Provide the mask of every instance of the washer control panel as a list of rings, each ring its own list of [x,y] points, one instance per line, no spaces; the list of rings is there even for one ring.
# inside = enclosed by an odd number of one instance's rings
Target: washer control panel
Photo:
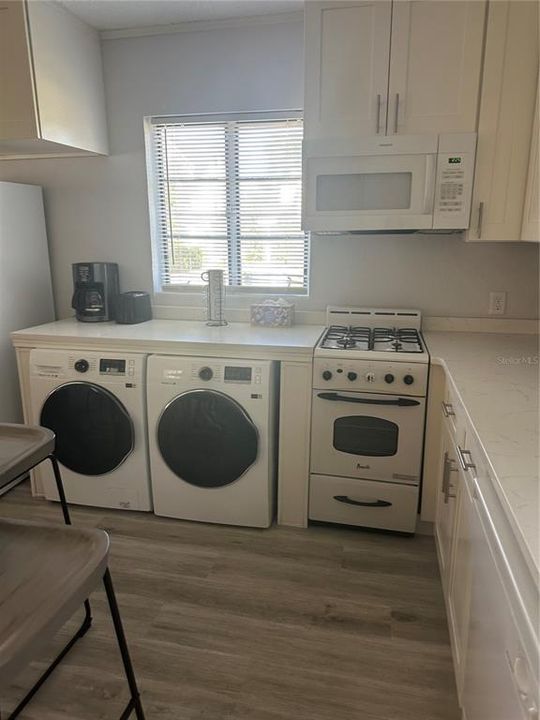
[[[193,387],[220,387],[224,388],[231,385],[254,387],[264,385],[268,380],[271,363],[267,361],[261,361],[247,362],[239,360],[222,360],[210,358],[184,358],[178,357],[166,362],[165,358],[160,358],[161,370],[161,383],[166,384],[172,384]]]
[[[314,365],[313,387],[317,389],[327,389],[357,391],[422,396],[426,394],[427,384],[428,365],[424,363],[413,363],[358,360],[345,360],[341,361],[334,358],[315,358]]]
[[[128,354],[120,356],[113,354],[104,355],[82,351],[70,352],[38,349],[31,352],[31,374],[35,377],[64,379],[68,381],[80,381],[101,383],[115,382],[124,384],[141,382],[144,377],[146,360],[145,356]]]

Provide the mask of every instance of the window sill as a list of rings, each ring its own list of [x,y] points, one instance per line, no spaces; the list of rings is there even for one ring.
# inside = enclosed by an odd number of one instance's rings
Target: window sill
[[[272,297],[305,298],[309,297],[309,291],[298,288],[256,288],[225,286],[225,297],[235,296],[239,298],[247,299],[260,300],[266,297]],[[175,286],[165,287],[155,291],[154,296],[155,301],[177,297],[190,298],[205,296],[207,285],[193,286],[180,286]]]

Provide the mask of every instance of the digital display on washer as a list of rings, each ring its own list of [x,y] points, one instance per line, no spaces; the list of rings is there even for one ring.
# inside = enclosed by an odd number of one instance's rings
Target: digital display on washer
[[[252,376],[252,367],[225,366],[224,373],[224,378],[225,382],[231,382],[250,383]]]
[[[99,364],[99,370],[100,374],[113,375],[126,375],[126,361],[118,359],[111,359],[101,358]]]

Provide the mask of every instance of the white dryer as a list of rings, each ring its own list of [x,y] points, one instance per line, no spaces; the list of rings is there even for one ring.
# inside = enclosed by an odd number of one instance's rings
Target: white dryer
[[[272,522],[274,512],[276,407],[276,364],[270,361],[226,360],[195,357],[156,356],[149,356],[147,381],[149,443],[154,511],[158,515],[206,522],[267,528]]]
[[[56,455],[60,463],[68,503],[134,510],[148,510],[152,509],[147,452],[145,383],[146,356],[137,354],[105,353],[79,351],[34,349],[30,355],[30,388],[34,423],[50,428],[56,435]],[[42,484],[45,497],[51,500],[59,500],[53,475],[47,464],[42,464],[35,471]]]

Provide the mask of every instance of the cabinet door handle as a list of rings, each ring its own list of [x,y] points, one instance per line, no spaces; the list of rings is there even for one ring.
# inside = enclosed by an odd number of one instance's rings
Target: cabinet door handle
[[[483,201],[479,203],[478,212],[477,236],[478,239],[480,239],[482,234],[483,217],[484,209],[484,203]]]
[[[469,469],[476,470],[476,466],[472,459],[471,453],[469,450],[463,449],[458,445],[457,447],[458,453],[458,458],[461,466],[464,471],[468,471]],[[465,456],[467,456],[467,460]]]
[[[442,410],[445,417],[455,416],[455,413],[453,409],[453,405],[444,401],[440,404],[442,405]]]
[[[400,94],[396,93],[395,105],[394,122],[394,133],[395,135],[398,131],[399,112]]]
[[[379,134],[380,128],[380,124],[381,102],[381,94],[377,94],[377,107],[376,128],[376,134]]]

